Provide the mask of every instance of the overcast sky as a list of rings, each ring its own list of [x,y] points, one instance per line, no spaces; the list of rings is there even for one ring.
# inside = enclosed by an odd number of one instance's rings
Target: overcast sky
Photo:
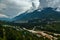
[[[32,1],[30,0],[0,0],[0,14],[5,15],[5,17],[9,16],[7,17],[13,17],[19,14],[20,14],[25,11],[31,8],[32,6]],[[33,0],[34,4],[35,2],[36,7],[37,7],[39,3],[38,2],[40,1],[36,0]]]
[[[39,0],[0,0],[0,17],[10,17],[11,18],[19,14],[20,14],[25,11],[29,10],[32,6],[32,1],[35,5],[37,9],[39,5]],[[40,7],[54,7],[52,8],[56,7],[60,8],[60,0],[40,0]],[[58,10],[59,12],[59,9]]]

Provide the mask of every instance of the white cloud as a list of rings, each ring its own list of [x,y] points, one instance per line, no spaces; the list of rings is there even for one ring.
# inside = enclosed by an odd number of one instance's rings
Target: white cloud
[[[60,0],[51,0],[49,1],[48,2],[48,6],[53,7],[58,7],[60,4],[59,5],[60,1]]]
[[[0,14],[0,18],[8,18],[8,16],[3,14]]]
[[[54,8],[60,6],[60,0],[40,0],[41,6],[44,7],[53,7]]]
[[[18,14],[19,12],[22,12],[25,11],[31,8],[30,7],[32,7],[31,2],[29,2],[28,0],[2,0],[2,2],[0,3],[0,11],[9,16],[9,17],[12,17]],[[1,10],[2,8],[5,8],[5,10]],[[7,7],[6,9],[5,7]],[[1,4],[1,3],[3,3]],[[5,5],[6,4],[6,5]]]
[[[47,0],[48,4],[48,7],[57,8],[56,12],[57,11],[60,11],[60,0]]]
[[[37,9],[39,5],[39,4],[39,0],[1,0],[0,5],[0,14],[2,12],[4,14],[10,16],[8,17],[13,17],[17,15],[22,13],[22,12],[26,11],[32,7],[32,1],[36,7],[35,9]],[[59,5],[60,7],[60,0],[45,0],[47,1],[44,0],[40,0],[42,1],[44,2],[40,2],[41,3],[40,6],[41,8],[41,5],[47,7],[56,7],[60,8]],[[43,3],[44,5],[41,4]],[[3,10],[4,9],[6,10]]]
[[[10,0],[10,3],[14,4],[21,7],[31,7],[31,3],[26,0],[25,1],[23,0]]]
[[[40,2],[38,1],[40,0],[33,0],[32,1],[35,5],[37,9],[38,7]]]
[[[2,0],[1,3],[3,3],[3,4],[5,7],[0,7],[0,10],[1,8],[5,8],[5,10],[1,10],[1,12],[9,16],[9,17],[12,17],[18,14],[21,14],[22,12],[26,11],[32,7],[32,0]],[[33,0],[34,3],[37,9],[38,6],[39,5],[39,0]],[[6,8],[5,8],[6,7]]]
[[[57,11],[59,11],[60,13],[60,6],[58,6],[56,10]]]

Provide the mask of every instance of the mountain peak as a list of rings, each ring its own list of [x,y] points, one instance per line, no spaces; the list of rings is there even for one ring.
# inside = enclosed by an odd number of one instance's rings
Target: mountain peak
[[[26,12],[14,18],[15,20],[16,21],[25,20],[29,20],[33,19],[31,20],[36,19],[51,19],[51,18],[55,20],[60,20],[60,12],[55,11],[56,9],[55,8],[47,7],[48,8],[44,8],[44,9],[40,11],[36,10],[32,12],[28,13],[26,13]]]

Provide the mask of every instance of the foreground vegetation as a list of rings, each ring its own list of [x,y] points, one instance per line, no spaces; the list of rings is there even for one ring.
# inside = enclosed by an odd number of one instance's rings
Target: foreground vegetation
[[[0,24],[0,40],[48,40],[48,38],[43,39],[45,38],[41,36],[42,37],[38,37],[37,35],[27,31],[22,29],[23,30],[17,30],[13,28],[7,27],[2,27]]]
[[[49,29],[52,29],[53,28],[55,30],[56,29],[56,30],[60,30],[59,26],[60,26],[60,24],[59,23],[55,23],[54,25],[51,25],[51,24],[47,24],[43,26],[46,26],[45,29],[44,29],[45,31],[43,32],[48,35],[48,37],[45,36],[43,36],[43,34],[42,35],[40,31],[42,31],[42,29],[41,28],[37,27],[37,29],[36,30],[40,29],[39,32],[36,31],[37,33],[31,32],[27,30],[24,30],[22,27],[16,24],[16,25],[12,23],[8,23],[8,22],[2,22],[2,21],[0,22],[0,40],[51,40],[51,39],[49,39],[50,34],[53,37],[52,40],[60,40],[60,34],[58,34],[58,32],[56,32],[56,34],[54,32],[56,31],[53,32],[50,32],[50,30]],[[28,28],[31,29],[31,27]],[[27,26],[27,25],[24,25]],[[48,29],[46,30],[46,29]],[[17,25],[17,26],[16,25]],[[30,26],[30,25],[29,25]],[[48,31],[47,31],[48,30]],[[55,35],[54,34],[55,34]],[[56,39],[55,38],[56,38]]]

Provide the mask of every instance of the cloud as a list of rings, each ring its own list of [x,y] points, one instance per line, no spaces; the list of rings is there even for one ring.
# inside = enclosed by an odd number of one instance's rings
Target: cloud
[[[58,9],[55,11],[60,11],[60,0],[40,0],[40,5],[41,7],[39,8],[49,7],[56,8]]]
[[[0,10],[1,10],[5,8],[6,8],[6,4],[0,3]]]
[[[0,12],[1,12],[9,16],[10,17],[12,17],[16,15],[20,12],[26,11],[27,10],[31,7],[31,3],[27,2],[28,1],[18,0],[2,0],[0,4]]]
[[[51,0],[49,1],[48,2],[48,6],[53,7],[58,7],[60,4],[60,0]]]
[[[31,2],[33,2],[36,7],[37,9],[38,7],[40,2],[38,1],[40,0],[31,0]]]
[[[1,0],[0,3],[0,14],[2,12],[4,14],[9,16],[10,18],[16,16],[14,15],[20,14],[25,11],[29,10],[32,6],[32,0]],[[34,3],[37,9],[39,2],[38,4],[39,0],[33,0]]]
[[[3,14],[0,14],[0,18],[8,18],[8,16]]]
[[[39,0],[41,8],[47,7],[48,6],[48,2],[45,0]]]
[[[42,7],[51,7],[55,8],[56,7],[60,8],[60,0],[40,0],[40,7],[39,4],[39,0],[0,0],[0,15],[1,13],[6,15],[10,17],[11,18],[26,11],[29,10],[32,6],[32,2],[33,2],[36,8],[34,9],[37,9],[39,5],[40,9]],[[59,8],[59,10],[60,10],[60,9]]]
[[[53,7],[54,8],[60,6],[60,0],[40,0],[40,4],[42,5],[39,6],[44,7]]]
[[[0,11],[9,16],[9,17],[12,17],[18,14],[19,12],[22,12],[28,10],[31,7],[31,3],[28,2],[27,1],[22,1],[22,0],[2,0],[2,2],[0,3],[1,7],[0,7]],[[5,8],[4,10],[1,9]],[[7,6],[7,8],[5,8]],[[5,6],[5,5],[7,5]],[[2,3],[2,4],[1,4]],[[3,6],[3,7],[2,7]]]

